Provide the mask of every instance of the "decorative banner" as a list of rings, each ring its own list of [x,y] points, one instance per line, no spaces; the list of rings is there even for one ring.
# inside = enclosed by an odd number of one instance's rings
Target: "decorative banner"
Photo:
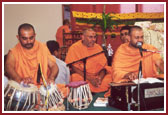
[[[164,13],[142,13],[138,12],[136,13],[119,13],[113,14],[115,13],[110,14],[110,16],[115,16],[111,19],[115,20],[119,20],[118,19],[122,20],[133,19],[160,19],[164,18]],[[93,18],[98,19],[102,19],[102,13],[96,13],[82,12],[72,11],[73,17],[76,18],[83,18],[88,19]]]

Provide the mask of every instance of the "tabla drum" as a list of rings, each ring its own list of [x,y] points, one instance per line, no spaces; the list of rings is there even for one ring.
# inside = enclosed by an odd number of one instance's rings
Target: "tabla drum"
[[[68,101],[74,108],[79,109],[79,110],[88,108],[88,107],[92,101],[93,99],[90,89],[90,88],[87,82],[83,81],[79,81],[75,82],[72,82],[67,85],[70,89],[70,92],[68,97]]]
[[[65,109],[64,105],[63,104],[63,94],[62,96],[61,92],[59,92],[56,84],[51,84],[47,86],[47,90],[45,86],[44,88],[44,85],[41,86],[39,90],[40,94],[40,96],[42,104],[43,105],[49,109],[47,110],[52,110],[50,111],[56,110],[54,111],[60,110],[60,111]]]
[[[4,91],[4,102],[5,108],[4,106],[5,111],[28,111],[33,109],[37,103],[38,98],[37,97],[38,89],[35,85],[31,84],[26,85],[24,86],[12,80],[9,80],[7,85]]]

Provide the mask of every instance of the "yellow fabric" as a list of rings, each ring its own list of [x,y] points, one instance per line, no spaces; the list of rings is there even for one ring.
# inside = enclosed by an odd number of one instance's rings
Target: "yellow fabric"
[[[51,61],[55,62],[55,60],[53,56],[50,53],[48,49],[45,44],[43,44],[37,41],[35,41],[33,48],[28,50],[28,49],[23,48],[19,42],[15,47],[11,49],[11,51],[15,58],[16,62],[15,66],[15,70],[19,75],[19,76],[23,78],[27,77],[31,77],[33,80],[34,84],[37,84],[37,78],[38,64],[40,63],[42,67],[42,71],[45,78],[47,81],[48,73],[48,59],[53,60]]]
[[[69,25],[64,25],[60,27],[59,27],[56,34],[56,40],[59,44],[61,48],[63,45],[63,31],[64,29],[65,33],[69,33],[70,31],[69,27],[67,26]]]
[[[65,62],[67,63],[71,63],[71,62],[79,60],[85,57],[87,57],[100,52],[102,51],[102,48],[97,44],[93,45],[95,46],[91,48],[89,48],[83,45],[81,40],[79,40],[79,41],[75,43],[69,48],[66,58]],[[98,73],[98,72],[104,68],[108,68],[109,71],[109,68],[105,66],[107,66],[107,60],[104,54],[105,53],[102,53],[95,56],[88,58],[86,62],[86,72],[92,74]],[[88,82],[92,92],[100,92],[108,90],[109,86],[108,84],[112,81],[111,76],[111,74],[106,74],[103,80],[101,85],[98,88],[93,86],[88,80]],[[73,73],[71,77],[71,81],[78,81],[83,80],[83,77],[76,73]],[[74,66],[82,71],[83,71],[84,66],[82,61],[75,63]]]
[[[130,72],[135,72],[137,75],[139,70],[139,64],[141,59],[142,61],[142,73],[144,78],[151,77],[157,77],[158,75],[157,70],[155,64],[156,60],[162,59],[161,58],[160,54],[156,53],[148,52],[143,52],[143,57],[141,57],[139,50],[140,49],[133,49],[129,47],[129,43],[125,43],[125,44],[120,45],[116,52],[113,60],[112,69],[112,77],[114,82],[121,82],[124,75]],[[157,49],[151,45],[143,44],[142,48],[154,51],[157,51]]]

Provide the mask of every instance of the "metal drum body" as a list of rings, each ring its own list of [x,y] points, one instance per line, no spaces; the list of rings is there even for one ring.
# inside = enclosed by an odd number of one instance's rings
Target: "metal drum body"
[[[12,80],[10,80],[7,85],[4,91],[4,100],[5,110],[8,111],[25,111],[32,110],[35,106],[37,103],[38,98],[37,97],[38,89],[35,85],[31,84],[30,84],[25,87],[16,82]]]
[[[79,110],[88,108],[88,107],[92,101],[93,99],[90,89],[89,84],[88,86],[87,82],[83,81],[79,81],[75,82],[71,82],[71,83],[67,85],[70,89],[70,92],[68,97],[68,101],[74,108],[79,109]]]
[[[62,96],[61,92],[59,92],[56,84],[51,84],[47,87],[48,89],[47,91],[43,84],[42,86],[41,86],[39,90],[42,104],[46,106],[50,109],[55,110],[53,109],[57,110],[58,107],[63,105],[63,94]],[[47,100],[47,105],[46,103]],[[48,90],[48,93],[47,92]],[[47,96],[48,95],[48,98]]]

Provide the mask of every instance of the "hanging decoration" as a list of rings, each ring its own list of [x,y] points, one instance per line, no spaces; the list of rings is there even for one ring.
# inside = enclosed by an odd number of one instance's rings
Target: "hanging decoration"
[[[160,19],[164,18],[164,13],[145,13],[137,12],[135,13],[121,13],[123,14],[119,13],[110,13],[112,14],[108,15],[112,17],[112,20],[118,20],[118,18],[121,20],[136,19]],[[81,18],[88,19],[93,18],[98,19],[102,19],[102,13],[98,13],[82,12],[72,11],[72,14],[74,18]]]

